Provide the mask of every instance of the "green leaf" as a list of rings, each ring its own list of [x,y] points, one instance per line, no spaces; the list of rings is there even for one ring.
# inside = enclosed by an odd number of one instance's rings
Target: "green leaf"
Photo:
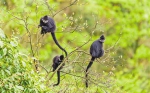
[[[5,38],[5,35],[2,29],[0,27],[0,36],[1,38]]]
[[[17,42],[13,41],[11,41],[10,44],[14,47],[15,47],[19,44]]]
[[[2,48],[4,46],[3,41],[0,41],[0,48]]]
[[[25,67],[26,67],[26,64],[23,60],[22,62],[22,66]]]
[[[15,87],[21,90],[24,90],[24,87],[20,86],[17,86]]]
[[[6,72],[10,75],[11,75],[10,71],[6,69],[5,72]]]
[[[4,57],[7,53],[7,48],[4,48],[3,51],[3,55]]]

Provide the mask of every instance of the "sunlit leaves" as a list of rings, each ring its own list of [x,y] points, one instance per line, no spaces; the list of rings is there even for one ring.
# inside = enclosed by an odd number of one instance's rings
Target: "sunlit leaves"
[[[2,29],[0,27],[0,36],[1,38],[5,38],[5,35]]]
[[[31,58],[24,54],[18,52],[21,52],[19,51],[18,50],[18,43],[15,38],[10,38],[12,39],[7,38],[3,39],[3,37],[0,37],[1,42],[3,42],[3,47],[1,44],[0,51],[0,85],[0,91],[1,93],[5,92],[16,93],[26,92],[28,91],[30,93],[39,93],[39,91],[45,91],[46,86],[44,84],[41,86],[37,85],[45,80],[39,81],[38,82],[39,78],[37,74],[37,77],[35,74],[36,74],[33,70],[33,67],[31,63]]]
[[[20,90],[24,90],[25,89],[21,86],[17,86],[16,84],[15,88]]]
[[[16,47],[18,43],[13,41],[11,41],[10,44],[14,47]]]
[[[4,57],[7,53],[7,48],[4,48],[3,51],[3,55]]]
[[[143,45],[142,45],[139,47],[138,48],[136,52],[135,58],[137,59],[141,59],[145,60],[146,61],[150,61],[150,49],[147,47]],[[144,58],[145,59],[143,59],[143,58]]]

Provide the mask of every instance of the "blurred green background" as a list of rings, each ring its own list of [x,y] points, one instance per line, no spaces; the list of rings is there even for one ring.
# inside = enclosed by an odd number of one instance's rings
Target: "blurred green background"
[[[53,57],[57,55],[64,54],[55,44],[50,34],[47,34],[43,37],[40,35],[39,20],[42,16],[47,15],[53,17],[57,25],[56,36],[61,46],[65,48],[69,53],[86,42],[90,39],[90,41],[82,47],[78,49],[78,51],[72,53],[69,57],[65,67],[64,67],[63,71],[79,75],[84,77],[84,71],[90,59],[89,48],[92,42],[97,39],[103,34],[106,36],[106,40],[104,44],[105,54],[102,58],[96,60],[90,70],[90,77],[100,85],[98,86],[91,82],[90,84],[90,88],[84,91],[84,79],[79,78],[75,79],[75,77],[69,75],[63,76],[60,86],[56,88],[49,93],[55,93],[60,91],[66,86],[70,86],[66,93],[108,93],[149,93],[150,91],[150,50],[150,10],[150,4],[149,0],[78,0],[72,5],[73,0],[0,0],[0,27],[9,38],[13,36],[18,37],[19,48],[18,49],[32,58],[35,53],[34,57],[39,60],[39,64],[40,64],[49,70],[51,68],[52,62]],[[31,39],[33,48],[33,52],[31,52],[29,35],[31,35]],[[41,73],[45,74],[44,69],[40,68]]]

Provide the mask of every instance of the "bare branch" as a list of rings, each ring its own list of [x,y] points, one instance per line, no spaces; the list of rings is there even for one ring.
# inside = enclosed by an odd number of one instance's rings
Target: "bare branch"
[[[55,13],[53,16],[54,17],[60,12],[64,10],[73,5],[78,1],[76,0],[71,3],[69,4],[71,5],[69,5]]]
[[[51,13],[53,17],[54,16],[53,11],[53,10],[49,5],[47,0],[44,0],[45,3],[48,8],[48,9]]]

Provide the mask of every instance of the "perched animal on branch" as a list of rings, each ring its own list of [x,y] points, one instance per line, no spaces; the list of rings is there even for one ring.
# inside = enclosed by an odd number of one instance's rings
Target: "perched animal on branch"
[[[67,51],[63,48],[61,46],[58,42],[55,35],[56,26],[54,20],[50,17],[46,15],[40,19],[40,23],[38,27],[41,27],[41,34],[43,34],[43,35],[49,32],[50,32],[55,43],[63,52],[64,50],[66,57],[67,55]]]
[[[103,56],[104,55],[103,44],[105,39],[104,35],[102,35],[99,37],[101,38],[93,42],[90,48],[90,51],[91,59],[86,69],[86,77],[85,75],[86,79],[86,83],[85,81],[86,85],[87,88],[88,86],[88,78],[87,80],[88,75],[88,71],[91,66],[92,66],[93,62],[96,58],[99,58]]]
[[[64,56],[62,55],[58,56],[55,56],[53,59],[53,63],[52,68],[53,66],[53,72],[56,70],[59,65],[63,62],[64,58]],[[53,85],[55,86],[59,85],[60,81],[60,70],[63,68],[64,64],[57,70],[57,83]]]

